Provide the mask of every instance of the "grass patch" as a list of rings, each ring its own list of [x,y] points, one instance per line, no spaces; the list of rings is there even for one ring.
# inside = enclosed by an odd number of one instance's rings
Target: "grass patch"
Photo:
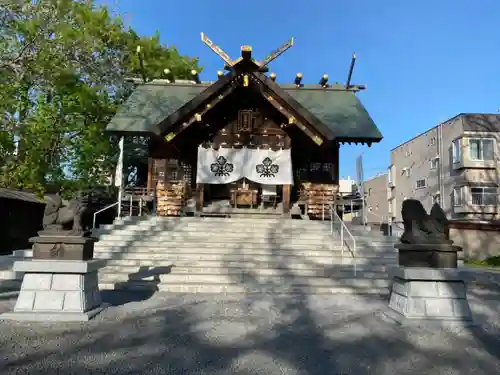
[[[464,263],[468,265],[480,267],[496,268],[500,268],[500,256],[494,256],[481,261],[482,260],[465,260]]]

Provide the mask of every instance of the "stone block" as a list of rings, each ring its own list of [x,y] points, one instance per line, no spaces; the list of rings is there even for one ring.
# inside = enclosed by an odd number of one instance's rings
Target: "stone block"
[[[384,315],[403,325],[429,325],[436,327],[460,326],[460,327],[473,325],[472,313],[466,297],[466,285],[460,272],[456,269],[411,268],[397,267],[389,271],[393,279],[388,307]]]
[[[96,271],[95,271],[85,274],[84,280],[84,284],[86,289],[94,289],[98,287],[98,272]]]
[[[0,319],[31,321],[87,321],[104,309],[98,287],[97,270],[104,265],[104,261],[65,261],[33,260],[29,261],[16,262],[14,267],[25,272],[23,283],[13,312],[1,315]]]
[[[407,296],[408,292],[408,284],[406,281],[399,279],[394,279],[393,282],[392,287],[392,291],[398,294],[403,296]]]
[[[441,317],[445,317],[452,318],[454,317],[453,308],[453,300],[449,299],[439,298],[429,298],[424,300],[426,307],[426,316]]]
[[[398,261],[400,266],[405,267],[444,268],[457,268],[458,260],[458,253],[461,249],[460,247],[452,245],[451,240],[450,243],[426,244],[413,244],[401,243],[394,245],[398,250]]]
[[[35,300],[33,308],[34,310],[49,311],[58,311],[62,310],[63,305],[64,301],[65,293],[61,291],[55,291],[51,290],[49,291],[36,291]]]
[[[389,307],[395,311],[400,312],[398,313],[404,314],[406,311],[406,303],[407,299],[403,296],[400,295],[396,293],[391,293],[390,298]]]
[[[52,279],[52,274],[41,274],[29,273],[24,275],[22,286],[22,289],[29,290],[47,290],[47,291],[51,289]]]
[[[94,243],[98,240],[92,237],[88,237],[67,235],[60,235],[54,234],[44,235],[42,231],[38,237],[30,238],[30,242],[33,243],[33,259],[68,260],[81,261],[85,261],[93,259],[94,249]]]
[[[459,299],[453,300],[453,306],[454,316],[459,318],[464,317],[466,318],[472,316],[472,314],[469,303],[468,303],[467,299],[463,298],[465,299]]]
[[[81,290],[84,286],[84,274],[53,274],[52,288],[53,290],[68,291]]]
[[[429,281],[411,280],[413,281],[407,281],[409,289],[409,295],[416,297],[438,297],[438,282],[433,280]]]
[[[81,291],[69,291],[65,293],[63,309],[65,311],[86,311],[87,307],[85,299],[85,293]]]
[[[35,292],[33,291],[26,290],[19,293],[14,309],[16,311],[24,311],[22,310],[30,311],[32,310],[34,306],[35,296]]]
[[[438,295],[441,297],[461,299],[466,299],[466,285],[464,281],[451,281],[446,283],[437,283],[438,289]]]
[[[421,298],[408,296],[406,302],[407,306],[406,313],[409,316],[417,316],[421,317],[422,316],[426,316],[426,307],[425,300]]]
[[[30,260],[16,261],[13,267],[13,271],[20,272],[42,274],[46,273],[57,274],[86,274],[93,271],[97,271],[105,265],[106,260],[102,259],[94,259],[90,261],[79,261],[47,260],[34,259]]]

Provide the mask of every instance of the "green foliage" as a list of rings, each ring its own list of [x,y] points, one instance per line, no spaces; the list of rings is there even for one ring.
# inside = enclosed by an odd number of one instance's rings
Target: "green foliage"
[[[24,0],[4,3],[0,9],[0,186],[30,189],[42,192],[47,185],[57,184],[71,190],[88,188],[106,182],[113,173],[117,157],[117,140],[104,133],[104,129],[119,105],[132,90],[123,78],[142,75],[136,50],[138,44],[142,47],[146,76],[150,78],[161,77],[166,67],[179,78],[188,78],[192,69],[200,70],[197,59],[181,56],[176,48],[162,45],[158,33],[151,37],[140,37],[131,29],[126,29],[120,17],[111,17],[107,7],[95,7],[93,0],[47,0],[41,1]]]
[[[482,267],[493,268],[500,267],[500,256],[494,256],[483,260],[465,260],[464,263],[465,263],[472,266]]]

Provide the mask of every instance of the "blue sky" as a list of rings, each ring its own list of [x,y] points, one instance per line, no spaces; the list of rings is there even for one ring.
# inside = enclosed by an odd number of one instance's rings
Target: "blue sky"
[[[389,0],[312,0],[308,1],[284,0],[223,1],[215,0],[166,1],[156,0],[98,1],[107,4],[124,18],[140,35],[151,35],[158,29],[165,43],[177,46],[182,54],[199,57],[204,69],[202,80],[215,80],[217,70],[221,69],[221,60],[200,41],[200,32],[204,32],[234,58],[238,57],[240,45],[252,44],[255,57],[262,58],[291,37],[295,37],[295,46],[270,65],[271,71],[276,72],[278,81],[291,83],[297,71],[304,73],[304,83],[317,83],[322,74],[328,73],[331,81],[345,82],[352,52],[356,52],[358,57],[352,83],[368,85],[368,90],[358,95],[384,135],[383,141],[369,148],[365,146],[341,146],[340,176],[355,176],[355,158],[363,152],[365,178],[385,171],[389,163],[390,149],[435,125],[461,112],[479,112],[498,113],[500,108],[500,32],[497,24],[500,19],[500,0],[421,0],[417,1]]]

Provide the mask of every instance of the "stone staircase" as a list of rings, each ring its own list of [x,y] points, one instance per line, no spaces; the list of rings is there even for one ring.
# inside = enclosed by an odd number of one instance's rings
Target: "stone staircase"
[[[174,218],[148,217],[123,219],[95,231],[94,235],[100,239],[95,248],[95,258],[107,259],[107,266],[101,271],[100,284],[101,289],[152,289],[170,292],[193,293],[310,293],[314,294],[331,293],[387,293],[387,267],[396,264],[396,254],[392,246],[392,241],[381,236],[374,241],[373,235],[358,238],[359,243],[354,259],[348,249],[341,250],[339,237],[330,233],[330,226],[328,222],[285,219],[281,217],[257,218],[198,218],[194,217]]]
[[[119,219],[113,224],[95,230],[93,235],[100,239],[95,246],[95,258],[107,259],[107,266],[100,271],[99,282],[101,289],[139,290],[153,290],[182,293],[262,293],[285,294],[295,293],[314,294],[388,294],[388,283],[387,268],[397,264],[397,254],[393,247],[395,240],[375,233],[354,230],[357,245],[355,255],[347,247],[341,248],[339,234],[330,232],[330,223],[326,221],[293,220],[278,216],[220,218],[216,217],[187,217],[177,218],[155,217],[135,217]],[[0,273],[0,279],[20,279],[21,275],[17,275],[5,268]],[[31,256],[31,250],[17,251],[11,261]],[[351,245],[352,241],[345,235],[346,244]]]

